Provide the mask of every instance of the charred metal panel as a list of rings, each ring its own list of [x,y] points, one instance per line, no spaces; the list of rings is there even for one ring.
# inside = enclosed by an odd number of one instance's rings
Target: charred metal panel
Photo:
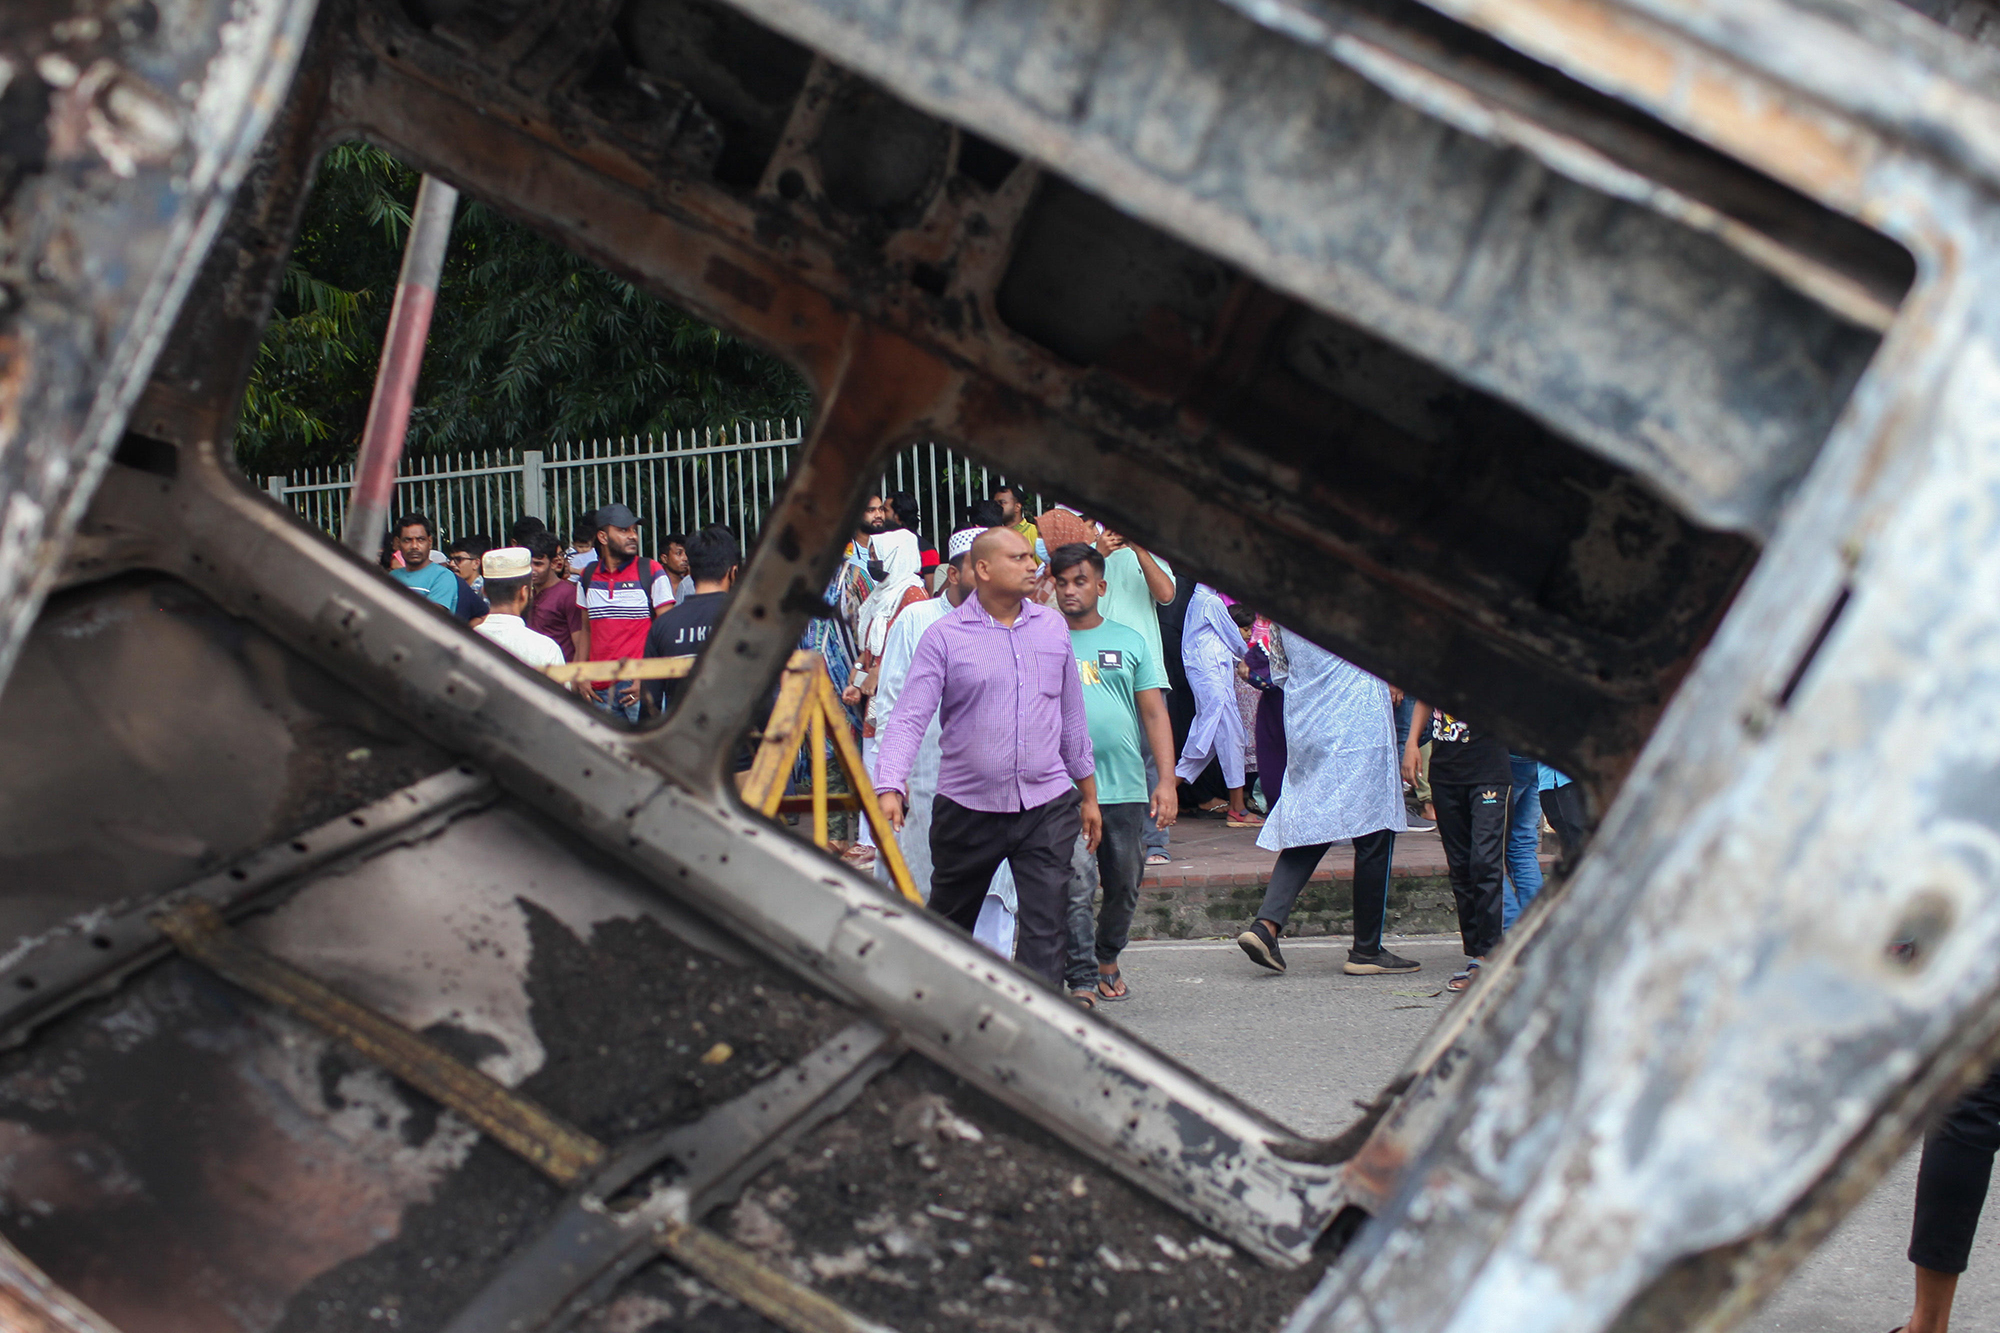
[[[287,86],[314,7],[303,0],[148,0],[144,3],[81,7],[52,2],[10,6],[0,29],[0,317],[0,675],[10,668],[110,453],[248,162]]]
[[[0,803],[0,934],[10,948],[84,912],[154,897],[450,765],[450,759],[326,674],[173,583],[142,577],[55,597],[37,622],[0,702],[0,767],[38,775]]]
[[[894,3],[752,0],[745,9],[934,112],[954,114],[1164,229],[1230,258],[1272,286],[1372,329],[1647,477],[1695,519],[1761,533],[1809,459],[1874,346],[1874,336],[1813,303],[1724,239],[1601,189],[1510,145],[1433,118],[1370,81],[1374,66],[1356,74],[1220,6],[1122,4],[927,6],[920,24]]]
[[[894,1103],[860,1099],[802,1152],[902,1136],[911,1160],[862,1156],[803,1189],[796,1154],[714,1224],[873,1313],[901,1318],[912,1270],[831,1249],[840,1227],[914,1247],[947,1238],[906,1202],[938,1167],[993,1216],[995,1277],[942,1313],[1043,1314],[1070,1291],[1141,1302],[1080,1262],[1041,1290],[1002,1253],[1088,1234],[1097,1204],[1054,1201],[1063,1168],[1186,1251],[1197,1227],[1308,1280],[1323,1236],[1348,1247],[1292,1323],[1297,1329],[1721,1328],[1763,1294],[2000,1041],[1991,966],[2000,882],[1978,775],[1995,769],[1991,648],[1995,347],[1992,58],[1912,13],[1873,4],[1632,0],[880,6],[864,0],[473,6],[327,0],[295,91],[171,341],[64,575],[76,598],[135,596],[122,571],[162,572],[458,760],[488,767],[508,798],[423,842],[308,876],[260,930],[412,1025],[463,1016],[462,1056],[529,1082],[647,1045],[649,1014],[707,1024],[649,953],[654,989],[613,1014],[587,986],[628,954],[595,915],[587,938],[551,901],[605,883],[659,948],[733,951],[767,995],[732,996],[718,1022],[781,993],[832,1023],[858,1011],[912,1048]],[[1079,503],[1320,641],[1570,767],[1608,798],[1646,746],[1590,856],[1426,1046],[1365,1142],[1304,1143],[740,808],[723,768],[809,613],[882,452],[925,436],[953,442]],[[227,470],[228,427],[316,150],[353,131],[798,363],[822,398],[810,441],[680,709],[650,734],[611,725],[277,511]],[[344,1328],[422,1288],[434,1327],[555,1203],[475,1161],[397,1176],[401,1094],[324,1178],[362,1182],[319,1237],[268,1226],[294,1266],[272,1266],[257,1209],[211,1181],[158,1177],[175,1208],[129,1211],[99,1143],[166,1146],[228,1167],[279,1119],[311,1134],[347,1108],[256,1065],[290,1102],[242,1115],[243,1061],[295,1059],[265,1014],[208,998],[171,963],[106,998],[21,1009],[48,1025],[11,1063],[22,1167],[69,1225],[35,1256],[89,1299],[92,1230],[184,1255],[216,1282],[170,1288],[184,1312],[233,1287],[263,1319]],[[689,1074],[690,1042],[600,1078],[618,1105],[534,1091],[606,1137],[698,1109],[647,1080]],[[134,1124],[128,1073],[164,1057],[113,1040],[151,1024],[208,1054],[170,1073],[197,1111],[181,1128]],[[498,921],[517,970],[472,995],[412,955],[490,945]],[[697,1322],[708,1307],[661,1275],[641,1276],[603,1314]],[[1021,1163],[1017,1179],[967,1160],[934,1098]],[[199,867],[188,842],[181,862],[132,858],[113,869],[142,896]],[[174,826],[231,847],[252,835],[191,800]],[[1262,1294],[1211,1312],[1232,1325],[1268,1322],[1279,1285],[1252,1275]],[[169,659],[203,618],[134,620]],[[78,940],[75,929],[15,957],[0,992]],[[1032,1203],[1061,1220],[998,1228],[999,1209]],[[369,1247],[351,1222],[380,1214],[399,1230]],[[1924,945],[1912,968],[1883,959],[1898,933]],[[137,752],[122,732],[88,751],[105,764]],[[283,741],[266,721],[251,751],[266,768]],[[42,412],[22,427],[62,440],[67,418]],[[535,992],[549,966],[577,987]]]

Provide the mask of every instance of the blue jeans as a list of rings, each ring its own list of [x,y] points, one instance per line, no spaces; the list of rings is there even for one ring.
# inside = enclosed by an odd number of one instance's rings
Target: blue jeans
[[[1538,895],[1544,883],[1539,863],[1540,826],[1542,815],[1539,793],[1539,766],[1536,761],[1510,755],[1512,784],[1505,853],[1507,881],[1502,904],[1502,930],[1511,930],[1520,916]]]
[[[1085,850],[1081,836],[1075,841],[1067,892],[1067,986],[1071,991],[1091,989],[1097,985],[1099,964],[1115,963],[1129,941],[1129,930],[1136,908],[1144,862],[1143,834],[1148,802],[1106,804],[1100,807],[1103,834],[1095,854]],[[1102,890],[1102,906],[1093,914],[1093,901]]]
[[[636,699],[629,705],[617,702],[618,696],[630,682],[617,682],[606,693],[606,697],[593,701],[594,707],[620,717],[628,722],[637,725],[640,715],[640,701]]]

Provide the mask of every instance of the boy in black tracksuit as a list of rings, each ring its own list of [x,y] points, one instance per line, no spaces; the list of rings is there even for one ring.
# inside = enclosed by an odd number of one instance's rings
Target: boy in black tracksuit
[[[1501,935],[1504,858],[1511,773],[1507,746],[1495,736],[1475,730],[1465,721],[1418,702],[1405,745],[1403,763],[1405,781],[1413,781],[1418,745],[1427,733],[1431,745],[1430,778],[1440,838],[1444,848],[1458,912],[1463,947],[1473,964],[1446,983],[1447,990],[1460,993],[1470,984],[1472,971],[1500,944]]]

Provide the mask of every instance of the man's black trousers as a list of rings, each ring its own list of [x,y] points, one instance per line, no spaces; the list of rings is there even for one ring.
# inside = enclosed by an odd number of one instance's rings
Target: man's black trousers
[[[1975,1231],[1987,1192],[1996,1149],[2000,1147],[2000,1069],[1994,1070],[1983,1084],[1966,1094],[1926,1136],[1918,1176],[1909,1260],[1920,1267],[1954,1275],[1965,1271]]]
[[[1432,787],[1438,827],[1456,902],[1464,952],[1474,958],[1488,957],[1501,942],[1503,868],[1510,783],[1504,781],[1478,784],[1438,783],[1434,777]]]
[[[990,881],[1003,860],[1011,866],[1018,898],[1016,959],[1058,988],[1063,982],[1071,850],[1080,830],[1080,793],[1073,790],[1039,807],[1015,813],[994,813],[969,809],[940,794],[934,799],[930,843],[933,865],[930,909],[970,931],[975,927]]]

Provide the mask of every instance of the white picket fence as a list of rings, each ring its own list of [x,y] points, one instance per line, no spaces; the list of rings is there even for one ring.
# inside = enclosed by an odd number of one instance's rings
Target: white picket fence
[[[480,535],[502,541],[517,518],[532,514],[566,538],[581,518],[614,501],[628,504],[656,537],[722,522],[749,546],[781,489],[804,433],[802,420],[742,422],[722,431],[676,432],[671,439],[639,437],[557,443],[544,450],[480,451],[404,458],[396,485],[393,515],[421,512],[432,520],[441,539]],[[883,470],[883,489],[910,492],[923,508],[923,532],[935,542],[969,505],[1005,482],[1001,474],[929,442],[899,452]],[[353,478],[353,465],[266,478],[266,490],[315,526],[337,536],[343,526]],[[1038,497],[1025,497],[1029,513],[1038,512]]]

